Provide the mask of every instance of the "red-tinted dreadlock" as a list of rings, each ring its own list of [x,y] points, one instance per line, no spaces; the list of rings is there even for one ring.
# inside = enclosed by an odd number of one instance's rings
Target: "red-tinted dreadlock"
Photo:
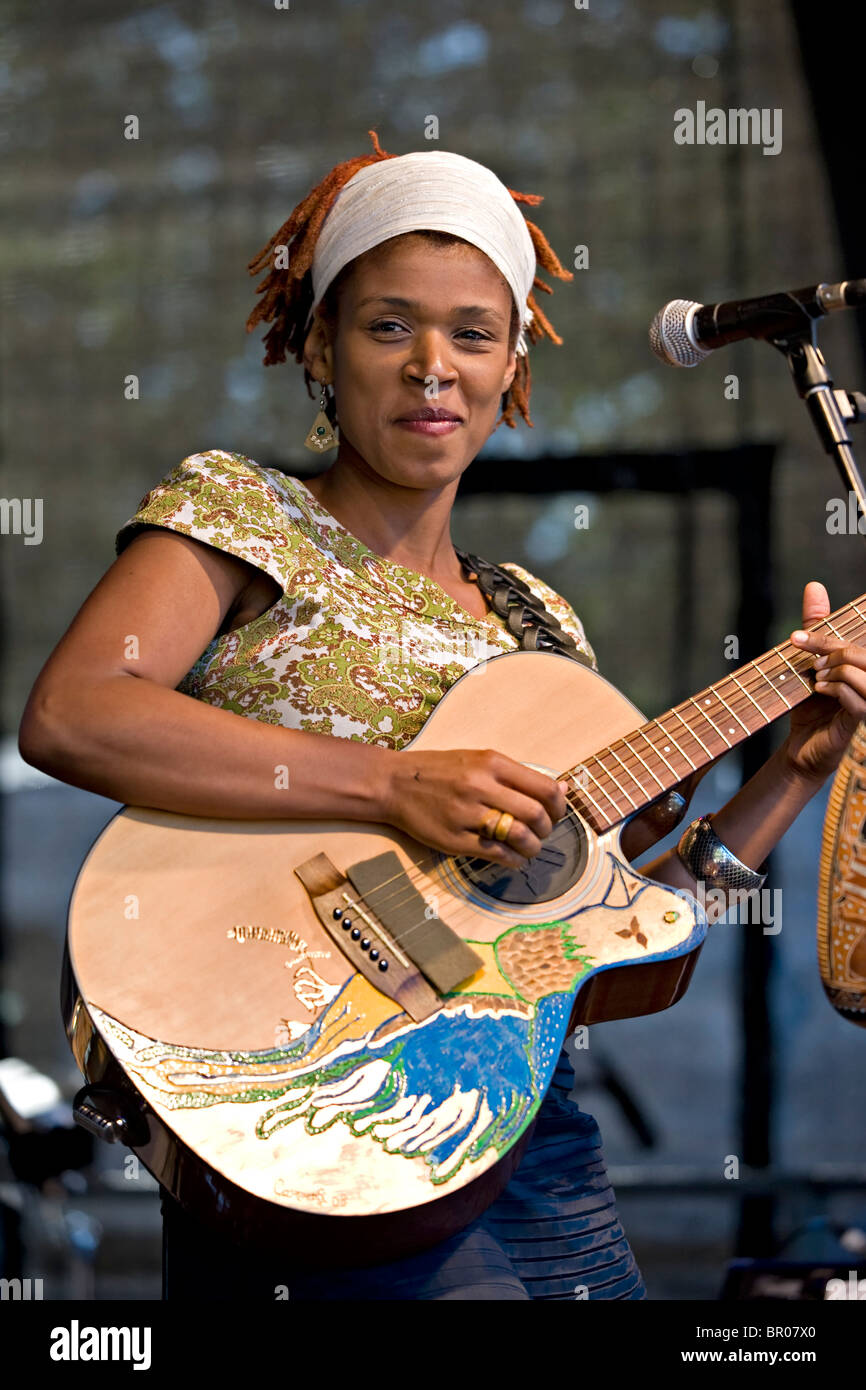
[[[250,275],[257,275],[267,267],[268,272],[255,291],[262,297],[246,321],[248,333],[261,321],[272,324],[264,339],[267,348],[263,363],[269,365],[285,361],[287,349],[302,364],[307,320],[313,304],[312,261],[320,229],[341,188],[361,169],[382,160],[398,157],[382,150],[375,130],[368,131],[375,151],[337,164],[315,188],[298,204],[287,220],[248,265]],[[514,429],[515,406],[531,428],[529,405],[531,386],[529,354],[518,355],[515,378],[504,398],[501,420]],[[539,266],[559,279],[572,280],[574,275],[563,267],[540,229],[527,218],[526,222]],[[526,300],[534,316],[524,332],[532,344],[545,335],[558,345],[563,342],[537,304],[534,292]],[[516,202],[536,206],[543,200],[542,196],[507,190]],[[550,294],[553,290],[536,275],[532,289]],[[338,276],[326,292],[325,305],[333,306]],[[305,370],[306,389],[312,398],[310,374]]]

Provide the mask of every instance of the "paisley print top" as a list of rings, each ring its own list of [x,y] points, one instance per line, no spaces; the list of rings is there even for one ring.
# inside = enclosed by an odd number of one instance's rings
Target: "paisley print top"
[[[431,579],[375,554],[322,506],[302,480],[259,465],[240,454],[213,449],[187,458],[150,490],[116,537],[117,554],[145,526],[167,527],[242,558],[273,577],[283,595],[258,618],[213,639],[177,687],[183,693],[252,718],[301,730],[360,740],[399,750],[413,739],[448,688],[477,662],[520,647],[502,619],[491,611],[483,620],[472,616]],[[516,563],[504,567],[525,581],[598,668],[580,621],[567,601]]]

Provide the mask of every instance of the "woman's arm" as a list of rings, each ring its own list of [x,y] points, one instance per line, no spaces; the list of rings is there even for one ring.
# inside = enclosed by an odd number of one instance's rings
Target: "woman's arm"
[[[24,711],[18,740],[22,758],[51,775],[117,801],[204,816],[248,818],[344,816],[374,820],[382,803],[389,750],[364,743],[291,730],[210,706],[174,689],[208,645],[258,570],[229,554],[168,530],[144,531],[131,542],[85,602],[38,677]]]
[[[791,770],[784,743],[721,809],[712,815],[712,824],[719,838],[741,862],[754,869],[759,868],[807,803],[821,787],[822,781],[811,781]],[[697,880],[687,871],[674,846],[658,859],[640,867],[640,872],[650,878],[698,894]],[[713,922],[726,911],[720,896],[708,896],[706,911],[708,921]]]
[[[819,581],[809,581],[803,592],[803,630],[793,632],[790,639],[805,651],[815,654],[816,677],[815,693],[794,706],[790,718],[790,732],[782,745],[726,805],[712,816],[712,824],[721,842],[745,865],[757,870],[808,802],[837,769],[859,723],[866,718],[866,648],[834,636],[810,630],[808,626],[830,615],[831,607],[826,587]],[[697,884],[674,849],[641,869],[648,877],[697,893]],[[725,911],[721,896],[709,899],[708,920],[712,922]]]
[[[492,749],[396,751],[361,741],[284,728],[209,705],[174,689],[222,627],[227,613],[244,610],[242,595],[261,579],[255,567],[200,542],[164,529],[136,536],[90,595],[39,675],[21,719],[19,746],[25,760],[59,779],[121,802],[199,816],[244,819],[346,819],[393,825],[422,843],[450,854],[473,854],[495,862],[523,867],[566,810],[564,791],[554,780]],[[508,844],[477,838],[493,807],[515,817]]]

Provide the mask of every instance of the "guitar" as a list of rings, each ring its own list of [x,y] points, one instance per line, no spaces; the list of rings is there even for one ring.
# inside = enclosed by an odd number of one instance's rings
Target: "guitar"
[[[706,911],[691,893],[652,881],[628,864],[619,845],[624,825],[681,781],[812,694],[811,654],[784,642],[650,722],[605,677],[559,653],[519,650],[479,663],[451,686],[406,751],[490,746],[568,783],[568,810],[534,858],[518,869],[432,850],[390,826],[349,821],[227,821],[126,806],[97,838],[80,871],[70,901],[63,979],[63,1013],[70,1045],[87,1083],[76,1099],[76,1117],[95,1132],[128,1145],[184,1208],[237,1243],[287,1248],[312,1266],[396,1258],[430,1246],[465,1226],[497,1198],[521,1159],[564,1041],[577,1025],[662,1011],[684,994],[707,931]],[[866,630],[865,595],[813,626],[854,641]]]

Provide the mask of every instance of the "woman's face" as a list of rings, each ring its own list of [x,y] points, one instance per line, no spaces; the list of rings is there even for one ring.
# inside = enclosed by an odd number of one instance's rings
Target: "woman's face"
[[[503,395],[513,380],[517,359],[508,346],[513,299],[506,281],[482,251],[466,243],[439,244],[408,234],[385,242],[357,259],[341,289],[336,327],[316,317],[305,345],[305,364],[315,379],[333,382],[340,434],[340,458],[351,456],[384,478],[408,487],[439,487],[459,477],[493,431]],[[413,422],[406,418],[422,410],[449,412],[451,421]]]

